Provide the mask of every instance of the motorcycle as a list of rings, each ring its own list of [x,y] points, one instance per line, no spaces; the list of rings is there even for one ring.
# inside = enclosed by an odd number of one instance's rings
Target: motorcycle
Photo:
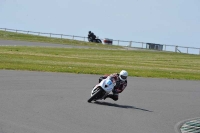
[[[103,42],[101,40],[96,38],[94,40],[92,37],[88,37],[88,41],[90,42],[101,43]]]
[[[111,92],[116,84],[115,81],[112,81],[109,76],[107,78],[102,80],[100,83],[93,87],[92,91],[91,92],[91,96],[88,100],[89,103],[93,101],[105,99],[107,95]]]

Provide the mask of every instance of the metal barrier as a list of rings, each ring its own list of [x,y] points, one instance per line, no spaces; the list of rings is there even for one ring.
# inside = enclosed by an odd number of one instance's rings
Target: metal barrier
[[[69,39],[81,41],[86,41],[86,40],[88,37],[77,36],[73,35],[66,35],[62,34],[48,33],[39,32],[29,31],[20,30],[4,28],[0,28],[0,30],[8,31],[12,32],[21,33],[29,34],[41,36],[52,37],[54,38]],[[191,47],[187,47],[174,45],[160,44],[163,45],[163,51],[167,51],[183,53],[192,54],[199,54],[200,56],[200,48]],[[117,40],[113,40],[113,45],[124,46],[134,48],[147,49],[147,42],[128,41]],[[101,40],[103,40],[102,38]]]

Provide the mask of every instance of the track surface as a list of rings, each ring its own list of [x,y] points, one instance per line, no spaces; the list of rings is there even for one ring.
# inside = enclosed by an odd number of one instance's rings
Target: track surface
[[[22,71],[0,70],[0,133],[67,133],[103,133],[101,132],[116,133],[175,133],[179,122],[188,119],[199,117],[200,109],[200,81],[173,80],[150,78],[142,78],[128,77],[128,86],[125,91],[121,94],[117,102],[107,99],[104,101],[100,101],[97,103],[87,103],[91,89],[97,82],[100,75],[85,75],[79,74],[59,73],[37,72]]]
[[[66,45],[60,44],[56,44],[46,43],[30,42],[20,41],[4,40],[0,40],[0,46],[36,46],[49,47],[53,47],[68,48],[96,48],[97,50],[97,47],[81,46],[68,45],[64,44]],[[140,48],[127,47],[123,47],[127,50],[144,50]],[[153,51],[155,52],[156,52],[158,51]],[[101,49],[103,49],[102,47]],[[152,51],[154,50],[150,50]]]
[[[36,46],[49,47],[53,47],[68,48],[90,48],[86,46],[79,46],[67,45],[57,44],[45,43],[31,42],[19,41],[5,40],[0,40],[0,46]]]

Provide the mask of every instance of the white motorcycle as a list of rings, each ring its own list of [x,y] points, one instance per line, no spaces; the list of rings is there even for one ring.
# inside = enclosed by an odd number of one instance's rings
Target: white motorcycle
[[[116,84],[114,81],[113,82],[109,76],[105,79],[103,79],[100,83],[95,86],[94,87],[91,92],[91,96],[88,100],[89,103],[92,101],[100,100],[105,99],[105,98],[113,89]]]

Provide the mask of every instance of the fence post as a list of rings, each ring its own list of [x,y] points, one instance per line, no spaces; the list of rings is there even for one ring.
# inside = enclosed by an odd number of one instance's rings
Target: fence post
[[[142,43],[142,49],[143,47],[143,41]]]
[[[51,34],[50,32],[50,36],[51,38]]]
[[[73,36],[73,41],[74,39],[74,34]]]
[[[5,32],[7,30],[5,27]]]
[[[166,50],[166,43],[165,45],[165,52]]]
[[[187,55],[188,53],[188,46],[187,48]]]
[[[38,35],[40,35],[40,32],[38,32]]]
[[[84,40],[85,42],[85,38],[84,36]]]
[[[130,48],[132,45],[132,41],[130,41],[129,46]]]
[[[29,34],[29,31],[27,31],[27,34]]]
[[[118,47],[119,45],[119,39],[118,41]]]
[[[200,54],[200,48],[199,50],[199,56]]]
[[[175,52],[177,53],[178,46],[175,46]]]
[[[64,34],[61,34],[61,40],[63,35]]]
[[[17,34],[17,29],[16,32]]]

